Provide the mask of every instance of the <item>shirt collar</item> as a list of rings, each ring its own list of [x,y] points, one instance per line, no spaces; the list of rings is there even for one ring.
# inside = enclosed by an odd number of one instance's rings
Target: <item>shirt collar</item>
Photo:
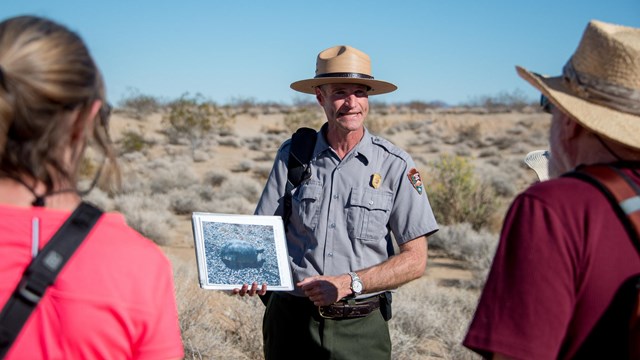
[[[363,138],[355,147],[352,151],[353,155],[349,157],[355,157],[367,165],[371,157],[373,149],[373,137],[365,126]],[[314,151],[314,156],[319,154],[330,149],[330,145],[328,143],[324,134],[326,133],[328,125],[329,124],[325,123],[319,132]]]

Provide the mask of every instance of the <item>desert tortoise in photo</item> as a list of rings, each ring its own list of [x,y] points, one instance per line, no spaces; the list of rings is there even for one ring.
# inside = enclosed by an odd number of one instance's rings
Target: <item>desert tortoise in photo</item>
[[[264,264],[264,254],[263,256],[264,249],[255,246],[247,241],[237,240],[230,240],[223,245],[220,253],[220,257],[227,267],[234,269],[249,268],[247,267],[258,268]]]

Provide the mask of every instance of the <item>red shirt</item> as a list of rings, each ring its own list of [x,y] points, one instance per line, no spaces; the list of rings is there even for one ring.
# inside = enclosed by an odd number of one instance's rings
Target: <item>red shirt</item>
[[[607,199],[592,185],[574,178],[561,178],[536,184],[517,197],[507,215],[495,259],[473,320],[463,345],[482,354],[499,353],[522,359],[543,359],[572,358],[609,305],[621,284],[632,275],[640,272],[640,257]],[[614,331],[603,331],[602,338],[589,340],[608,345],[615,344]],[[638,184],[638,177],[632,176]]]
[[[177,358],[183,356],[170,262],[155,244],[128,227],[120,214],[104,214],[61,272],[54,285],[49,288],[17,338],[6,359],[156,359]],[[40,225],[40,249],[71,213],[70,212],[41,208],[21,208],[0,205],[0,305],[5,303],[31,260],[32,220],[38,217]]]

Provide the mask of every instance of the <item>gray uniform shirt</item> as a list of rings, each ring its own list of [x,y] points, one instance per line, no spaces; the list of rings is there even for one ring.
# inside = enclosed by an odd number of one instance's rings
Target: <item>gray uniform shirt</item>
[[[371,135],[366,129],[363,139],[341,160],[326,141],[323,128],[318,134],[314,151],[310,164],[312,176],[292,191],[292,208],[287,235],[288,253],[295,283],[307,277],[317,275],[338,275],[376,265],[386,260],[392,253],[390,229],[399,245],[423,235],[430,235],[439,229],[432,212],[424,186],[419,180],[419,175],[415,175],[415,164],[409,155],[385,139]],[[291,140],[287,140],[278,151],[273,167],[255,211],[256,215],[283,215],[283,200],[287,179],[287,164]],[[295,295],[303,296],[302,292],[296,287]]]

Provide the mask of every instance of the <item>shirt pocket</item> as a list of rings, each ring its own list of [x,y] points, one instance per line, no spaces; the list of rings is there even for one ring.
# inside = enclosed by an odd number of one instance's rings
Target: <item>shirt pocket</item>
[[[321,204],[322,184],[318,182],[309,181],[299,187],[292,197],[292,215],[297,217],[297,222],[296,226],[304,225],[304,227],[311,231],[314,231],[318,223],[320,208]]]
[[[393,201],[393,193],[389,191],[365,188],[352,188],[347,207],[348,218],[347,221],[347,228],[349,235],[352,239],[367,240],[379,240],[388,234],[387,225],[389,219]]]

